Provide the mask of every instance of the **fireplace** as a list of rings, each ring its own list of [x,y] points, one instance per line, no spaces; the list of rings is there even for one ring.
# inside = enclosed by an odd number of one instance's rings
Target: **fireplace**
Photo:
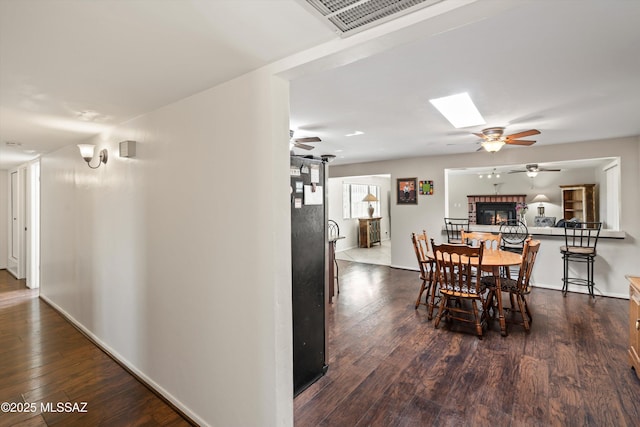
[[[498,225],[504,221],[516,219],[516,203],[514,202],[503,203],[489,202],[483,203],[476,203],[476,224],[485,225]]]
[[[526,196],[522,194],[516,195],[501,195],[495,194],[493,195],[468,195],[468,218],[470,224],[480,224],[495,225],[500,224],[501,220],[516,219],[516,208],[517,203],[525,203]]]

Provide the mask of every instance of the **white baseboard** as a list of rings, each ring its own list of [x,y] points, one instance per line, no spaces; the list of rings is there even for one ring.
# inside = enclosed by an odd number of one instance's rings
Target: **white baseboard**
[[[594,290],[596,297],[600,296],[604,297],[608,297],[624,299],[629,299],[629,294],[608,293],[606,294],[602,293],[598,293],[597,286]],[[541,288],[545,289],[561,291],[563,286],[559,285],[551,285],[540,283],[530,283],[535,288]],[[588,294],[588,291],[586,287],[570,287],[569,293],[575,293]],[[398,265],[390,265],[391,268],[420,272],[417,267],[410,267]]]
[[[597,286],[594,289],[594,293],[596,297],[608,297],[624,299],[629,299],[629,294],[625,293],[624,294],[614,293],[599,293]],[[562,291],[562,285],[551,285],[540,283],[530,283],[535,288],[540,288],[553,290]],[[582,286],[579,287],[571,286],[570,285],[568,294],[575,293],[584,294],[588,295],[588,291],[586,287]]]
[[[196,414],[167,391],[123,357],[116,351],[101,340],[72,316],[44,295],[40,294],[40,298],[48,304],[83,333],[87,336],[99,347],[119,363],[135,374],[157,393],[163,397],[195,422],[201,426],[210,426]]]
[[[406,266],[394,265],[393,264],[389,266],[392,268],[414,271],[419,272],[419,268],[418,268],[414,266],[408,267]]]

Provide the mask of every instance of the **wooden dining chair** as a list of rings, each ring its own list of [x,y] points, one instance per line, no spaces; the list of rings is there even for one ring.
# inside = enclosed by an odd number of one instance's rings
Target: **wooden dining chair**
[[[512,323],[516,323],[522,325],[527,333],[530,331],[530,325],[532,321],[532,316],[527,303],[526,296],[530,294],[531,290],[530,281],[532,272],[540,245],[540,241],[528,238],[525,242],[522,254],[522,260],[517,279],[511,279],[510,277],[502,276],[500,278],[501,291],[509,293],[511,306],[509,310],[514,316],[518,312],[522,320],[512,319]],[[481,279],[482,285],[489,289],[487,297],[487,307],[494,307],[493,300],[497,291],[496,280],[495,276],[486,276]]]
[[[428,240],[426,231],[424,231],[420,234],[412,233],[411,238],[418,262],[420,273],[421,287],[415,305],[416,310],[421,303],[421,299],[424,292],[426,291],[425,302],[423,303],[429,310],[429,318],[430,320],[433,312],[433,295],[431,299],[431,303],[429,303],[430,294],[432,290],[435,266],[435,261],[428,256]]]
[[[502,233],[495,234],[488,232],[472,232],[461,230],[461,237],[462,243],[473,246],[479,246],[482,242],[485,246],[485,250],[496,250],[500,249],[502,240]]]
[[[501,233],[495,234],[488,232],[465,232],[464,229],[461,233],[462,241],[465,244],[472,246],[477,246],[484,245],[484,251],[495,251],[500,249],[502,238]],[[495,274],[493,268],[484,266],[482,270],[483,275],[488,275]]]
[[[443,316],[449,321],[453,319],[462,322],[474,324],[477,336],[482,340],[483,332],[483,327],[486,317],[486,302],[483,296],[484,289],[476,279],[480,276],[478,272],[482,267],[482,261],[484,246],[473,247],[457,244],[446,244],[436,245],[431,239],[432,249],[436,264],[436,272],[439,290],[441,296],[438,314],[433,325],[437,328]],[[478,309],[478,300],[481,304],[482,314]]]

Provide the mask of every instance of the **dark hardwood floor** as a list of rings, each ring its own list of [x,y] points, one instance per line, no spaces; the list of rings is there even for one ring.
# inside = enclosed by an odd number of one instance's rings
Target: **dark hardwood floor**
[[[25,287],[24,280],[16,280],[5,270],[0,270],[0,401],[14,404],[9,409],[22,409],[22,413],[8,412],[4,405],[0,414],[0,426],[126,426],[135,425],[164,426],[184,426],[190,424],[181,416],[97,347],[49,306],[38,298],[38,293]],[[64,405],[60,408],[56,407],[59,401]],[[34,404],[25,408],[25,403]],[[70,409],[76,412],[64,412]]]
[[[591,300],[587,295],[571,293],[564,299],[559,291],[534,289],[529,301],[534,318],[530,335],[517,325],[509,325],[509,335],[502,338],[496,321],[481,341],[473,333],[451,332],[443,321],[438,330],[427,319],[425,306],[413,309],[420,283],[418,273],[379,266],[340,261],[340,293],[329,311],[329,368],[326,375],[294,399],[295,426],[640,426],[640,382],[628,362],[628,300],[601,297]]]

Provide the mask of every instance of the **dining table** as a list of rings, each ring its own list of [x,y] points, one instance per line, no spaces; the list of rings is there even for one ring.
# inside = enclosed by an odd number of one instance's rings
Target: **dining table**
[[[498,315],[500,326],[502,336],[506,336],[507,332],[506,321],[503,308],[501,284],[501,278],[500,269],[503,268],[507,269],[512,266],[520,265],[522,261],[522,256],[521,254],[505,250],[499,249],[484,249],[482,259],[482,271],[489,272],[495,276],[496,293],[496,297],[498,308]],[[431,293],[431,302],[429,305],[429,318],[432,317],[436,290],[437,286],[432,286]],[[434,254],[430,251],[427,256],[435,260]],[[434,279],[437,281],[437,277]]]

